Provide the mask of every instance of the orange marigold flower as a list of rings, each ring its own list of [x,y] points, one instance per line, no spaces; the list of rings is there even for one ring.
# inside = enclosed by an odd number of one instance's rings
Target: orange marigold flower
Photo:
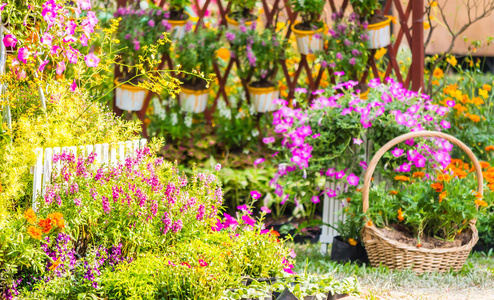
[[[454,169],[454,176],[457,176],[458,178],[463,179],[467,177],[467,173],[464,171],[460,169],[456,169],[455,171]]]
[[[51,221],[50,217],[45,219],[40,219],[39,223],[38,224],[41,228],[43,232],[44,233],[46,234],[50,232],[52,228]]]
[[[480,121],[480,117],[479,116],[474,114],[470,114],[469,117],[470,120],[476,123]]]
[[[463,169],[466,170],[468,170],[470,167],[468,163],[464,163],[463,165]]]
[[[417,244],[417,248],[419,248],[423,246],[421,245],[423,244],[419,243]]]
[[[57,260],[53,262],[51,266],[48,268],[53,271],[54,270],[59,266],[61,262],[59,257],[58,259],[57,257]]]
[[[476,205],[480,206],[487,207],[487,203],[484,201],[480,199],[476,199],[475,202]]]
[[[445,197],[446,197],[447,193],[448,192],[444,191],[440,193],[439,198],[439,202],[440,204]]]
[[[29,223],[34,225],[36,223],[37,219],[36,215],[32,209],[30,208],[25,212],[24,216]]]
[[[392,195],[396,195],[399,193],[397,191],[393,190],[392,190],[387,194]]]
[[[487,185],[490,190],[493,191],[494,191],[494,183],[491,183]]]
[[[63,217],[63,214],[59,212],[55,212],[48,215],[48,218],[52,220],[52,223],[61,229],[62,229],[66,226],[65,225]]]
[[[485,150],[488,151],[494,151],[494,145],[490,145],[486,147]]]
[[[32,238],[40,240],[41,238],[42,233],[41,229],[38,228],[33,226],[30,226],[28,229],[28,233]]]
[[[351,238],[350,237],[348,241],[350,245],[355,246],[357,245],[357,241],[355,239]]]
[[[412,175],[413,178],[423,178],[425,175],[425,173],[423,172],[414,172]]]
[[[279,232],[275,230],[272,230],[270,231],[271,235],[278,237],[280,236]]]
[[[404,220],[403,213],[402,209],[400,208],[399,207],[398,214],[398,219],[400,222]]]
[[[430,184],[432,185],[430,186],[434,189],[435,189],[436,192],[440,192],[442,191],[444,187],[442,183],[437,182],[437,183]]]
[[[410,178],[406,176],[400,175],[399,175],[394,178],[395,180],[404,181],[410,181]]]
[[[482,169],[486,169],[490,168],[490,164],[489,163],[484,161],[480,161],[480,164]]]
[[[373,224],[371,220],[370,220],[365,224],[369,227],[373,226]]]

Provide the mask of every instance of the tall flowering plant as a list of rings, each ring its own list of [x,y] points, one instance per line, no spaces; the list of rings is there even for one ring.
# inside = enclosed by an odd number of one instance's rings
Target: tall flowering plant
[[[260,32],[256,30],[256,24],[254,23],[248,28],[240,24],[240,32],[235,31],[227,32],[225,37],[230,41],[233,54],[240,60],[242,68],[238,70],[240,76],[250,78],[250,75],[254,77],[254,82],[261,84],[261,86],[272,86],[278,69],[280,59],[284,57],[284,50],[286,46],[286,41],[282,38],[281,33],[271,29],[266,29]]]
[[[286,101],[282,101],[282,107],[273,114],[273,123],[280,142],[276,144],[276,136],[265,137],[263,141],[276,151],[273,161],[279,167],[271,182],[275,189],[275,193],[281,201],[277,209],[281,212],[289,201],[293,201],[298,213],[313,215],[316,204],[320,202],[321,196],[336,197],[342,192],[359,186],[362,171],[368,167],[364,154],[363,137],[378,145],[404,132],[428,129],[441,130],[443,122],[443,115],[448,111],[437,105],[433,105],[427,97],[405,89],[399,84],[388,78],[386,85],[374,79],[370,83],[370,94],[368,100],[361,100],[354,90],[357,82],[352,81],[340,83],[330,89],[317,91],[315,100],[309,104],[301,103],[300,108],[291,108]],[[421,149],[408,152],[413,162],[404,162],[396,167],[401,171],[408,171],[412,163],[420,166],[430,159],[441,165],[446,166],[450,160],[449,152],[453,146],[447,141],[435,140]],[[338,187],[334,190],[325,185],[330,182],[336,182]],[[298,97],[305,97],[306,90],[298,88]],[[395,153],[399,157],[409,149],[397,149]],[[408,141],[409,147],[414,146],[414,141]]]
[[[90,244],[109,246],[123,244],[122,252],[127,254],[168,245],[178,238],[194,234],[198,230],[208,227],[213,221],[222,202],[222,191],[214,174],[195,173],[190,178],[178,171],[175,166],[151,155],[149,148],[134,152],[133,157],[127,157],[125,161],[114,166],[97,165],[94,152],[86,157],[75,158],[72,154],[63,153],[54,157],[54,165],[60,164],[60,168],[55,169],[52,183],[46,187],[46,192],[39,200],[41,213],[48,213],[56,210],[62,213],[66,221],[66,232],[70,234],[78,252],[82,254]]]

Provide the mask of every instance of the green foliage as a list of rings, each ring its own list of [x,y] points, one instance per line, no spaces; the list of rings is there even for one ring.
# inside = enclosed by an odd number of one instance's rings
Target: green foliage
[[[323,0],[293,0],[289,2],[295,12],[299,13],[302,19],[302,24],[306,26],[314,27],[318,28],[322,28],[323,24],[324,23],[320,21],[320,17],[326,2]]]
[[[193,31],[187,32],[184,37],[177,42],[175,54],[177,55],[177,63],[180,64],[181,68],[190,72],[190,71],[194,73],[199,74],[203,77],[213,77],[213,61],[216,51],[222,46],[222,42],[218,37],[217,31],[201,28],[197,32]],[[193,75],[186,75],[184,79],[187,82],[194,84],[198,77]]]
[[[381,5],[379,0],[350,0],[350,2],[352,6],[354,12],[363,19],[369,20],[374,14],[376,10],[380,9]]]
[[[249,13],[254,7],[255,9],[256,3],[259,1],[253,0],[228,0],[228,2],[232,3],[232,9],[235,13],[239,13],[241,14],[243,18],[245,18],[249,17]]]

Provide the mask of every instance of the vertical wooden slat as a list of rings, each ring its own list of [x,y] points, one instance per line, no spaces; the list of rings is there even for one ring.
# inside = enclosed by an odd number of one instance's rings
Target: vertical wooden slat
[[[96,155],[95,157],[95,161],[97,165],[100,165],[102,162],[102,146],[101,144],[97,144],[95,145],[94,146],[94,151]]]
[[[36,212],[38,207],[37,204],[37,200],[36,198],[40,195],[41,191],[42,182],[43,162],[43,151],[40,147],[35,149],[36,158],[36,162],[34,170],[33,189],[32,207],[35,212]]]
[[[89,156],[92,152],[93,154],[94,149],[94,146],[92,145],[87,145],[86,148],[86,155]]]
[[[43,174],[42,195],[44,196],[46,191],[45,189],[47,184],[49,184],[51,180],[52,166],[53,155],[53,151],[52,148],[46,148],[45,151],[44,157]]]
[[[132,143],[132,149],[134,154],[132,155],[135,155],[136,151],[139,150],[139,140],[133,140]]]
[[[131,149],[133,149],[133,145],[132,141],[126,141],[125,144],[125,158],[130,157],[134,157],[135,155],[134,151]]]
[[[113,165],[114,166],[118,164],[117,155],[117,145],[115,144],[111,146],[110,155],[111,165]]]
[[[146,147],[147,143],[147,139],[141,139],[140,142],[140,149],[144,149]]]
[[[108,164],[110,162],[109,157],[109,145],[108,143],[104,143],[103,145],[102,143],[102,158],[101,163],[104,164]]]
[[[125,143],[123,142],[119,142],[118,145],[118,158],[123,164],[125,161]]]
[[[57,170],[57,172],[60,170],[61,166],[61,161],[59,160],[52,166],[54,170]],[[62,154],[61,153],[61,148],[59,147],[54,147],[53,150],[53,156],[58,155]]]
[[[77,158],[77,152],[78,154],[77,149],[77,147],[76,146],[72,146],[68,148],[71,154],[72,153],[74,156],[76,160]]]

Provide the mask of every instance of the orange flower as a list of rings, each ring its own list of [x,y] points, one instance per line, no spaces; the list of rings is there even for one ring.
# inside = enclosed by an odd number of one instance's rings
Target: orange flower
[[[52,220],[52,223],[61,229],[63,229],[65,226],[63,216],[63,214],[59,212],[55,212],[48,215],[48,218]]]
[[[370,220],[365,224],[369,227],[373,226],[373,224],[371,220]]]
[[[46,234],[50,232],[52,228],[51,221],[50,217],[45,219],[40,219],[39,223],[38,224],[41,228],[43,232],[44,233]]]
[[[440,204],[445,197],[446,197],[447,193],[446,191],[442,191],[444,192],[440,193],[439,198],[439,202]]]
[[[397,175],[394,179],[396,180],[403,181],[410,181],[410,178],[406,176],[400,175],[398,177]]]
[[[480,121],[480,117],[479,116],[474,114],[470,114],[469,117],[469,119],[476,123]]]
[[[437,183],[430,184],[432,185],[430,186],[434,189],[435,189],[436,192],[440,192],[442,191],[444,187],[442,183],[437,182]]]
[[[270,231],[271,235],[278,237],[280,236],[279,232],[276,231],[276,230],[272,230]]]
[[[34,225],[36,223],[37,219],[36,215],[32,209],[30,208],[25,212],[24,216],[29,223]]]
[[[461,179],[462,179],[466,178],[467,174],[466,172],[460,169],[456,169],[455,171],[454,169],[454,175]]]
[[[61,262],[60,263],[60,258],[57,258],[57,260],[53,262],[51,266],[48,268],[53,271],[54,270],[59,266]]]
[[[355,246],[357,245],[357,241],[355,239],[351,238],[350,237],[348,241],[350,245]]]
[[[414,172],[412,175],[413,178],[423,178],[425,175],[425,173],[423,172]]]
[[[392,195],[396,195],[399,193],[397,191],[393,190],[392,190],[387,194]]]
[[[475,204],[479,206],[487,207],[487,203],[484,201],[478,198],[478,199],[475,200]]]
[[[220,58],[225,61],[229,61],[228,60],[230,57],[230,53],[228,49],[226,48],[221,48],[216,51],[216,54],[219,59]]]
[[[28,233],[32,238],[40,240],[41,238],[42,233],[40,229],[36,227],[32,226],[31,225],[28,229]]]
[[[486,147],[485,150],[488,151],[494,151],[494,145],[490,145]]]
[[[419,243],[417,244],[417,248],[419,248],[423,246],[421,245],[423,244]]]
[[[480,164],[482,169],[486,169],[490,168],[490,164],[488,162],[480,161]]]
[[[491,183],[487,185],[491,191],[494,191],[494,183]]]
[[[402,209],[400,208],[399,207],[398,214],[398,219],[400,222],[404,220],[403,213]]]

